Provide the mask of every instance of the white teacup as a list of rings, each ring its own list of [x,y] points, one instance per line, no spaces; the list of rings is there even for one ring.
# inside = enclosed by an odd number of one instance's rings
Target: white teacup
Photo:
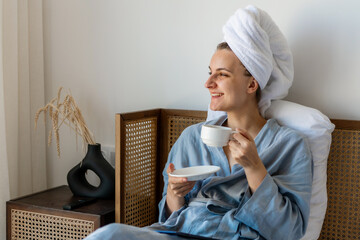
[[[236,133],[237,133],[237,131],[233,131],[231,128],[222,126],[214,125],[203,125],[201,131],[201,138],[203,142],[204,143],[209,146],[214,147],[222,147],[227,145],[230,138],[231,134]]]

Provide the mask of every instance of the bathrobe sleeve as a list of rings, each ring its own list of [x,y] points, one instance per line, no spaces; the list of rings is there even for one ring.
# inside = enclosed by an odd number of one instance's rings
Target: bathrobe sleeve
[[[235,219],[257,231],[266,239],[274,239],[278,240],[285,239],[298,239],[305,234],[307,226],[310,208],[310,203],[312,180],[312,171],[313,167],[311,154],[306,140],[294,134],[289,134],[284,137],[264,151],[262,155],[266,154],[266,159],[276,159],[272,164],[267,167],[268,173],[257,190],[251,196],[248,188],[234,216]]]
[[[199,125],[194,125],[185,129],[175,143],[172,148],[169,154],[167,162],[162,173],[164,182],[164,186],[162,196],[162,200],[158,203],[159,211],[159,222],[164,222],[167,218],[165,211],[166,196],[168,181],[168,176],[166,171],[170,163],[174,163],[175,169],[185,168],[186,167],[198,165],[204,165],[209,164],[208,160],[209,156],[207,155],[203,145],[200,141],[199,136]],[[188,193],[185,197],[186,202],[190,196],[195,196],[202,184],[202,181],[197,181],[194,187],[189,194]]]

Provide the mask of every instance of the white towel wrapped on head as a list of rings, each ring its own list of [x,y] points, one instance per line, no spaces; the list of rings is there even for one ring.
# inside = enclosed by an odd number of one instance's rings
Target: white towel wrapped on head
[[[270,105],[272,100],[284,98],[288,94],[288,90],[292,84],[294,72],[292,54],[285,38],[277,26],[271,18],[265,11],[253,6],[249,6],[245,8],[237,10],[235,14],[231,17],[223,27],[224,39],[237,57],[246,68],[258,82],[262,91],[259,106],[260,113],[264,116],[265,111]]]

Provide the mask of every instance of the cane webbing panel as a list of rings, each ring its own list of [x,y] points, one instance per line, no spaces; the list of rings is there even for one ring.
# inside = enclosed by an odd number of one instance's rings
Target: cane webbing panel
[[[206,119],[202,118],[194,117],[171,116],[168,116],[168,147],[168,152],[169,152],[184,129],[189,126],[195,124],[202,122]]]
[[[127,224],[141,227],[144,226],[149,225],[156,221],[156,205],[157,207],[155,189],[156,158],[157,142],[157,117],[135,120],[130,120],[125,122],[126,140],[124,165],[125,181],[124,189],[125,197],[125,216],[124,223]]]
[[[45,214],[15,209],[11,209],[11,239],[57,239],[61,240],[66,239],[82,239],[89,235],[90,233],[94,231],[94,222],[90,221],[76,219]]]
[[[360,239],[360,182],[360,131],[348,130],[340,130],[336,129],[332,135],[332,144],[328,161],[328,177],[327,181],[328,199],[328,205],[320,239]]]

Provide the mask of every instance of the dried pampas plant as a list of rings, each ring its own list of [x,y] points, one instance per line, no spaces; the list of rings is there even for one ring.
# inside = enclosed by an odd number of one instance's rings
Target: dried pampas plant
[[[42,108],[38,109],[35,115],[35,130],[37,126],[37,122],[41,113],[45,114],[44,115],[44,124],[46,124],[46,116],[48,112],[50,118],[52,122],[52,128],[49,132],[48,139],[48,145],[50,145],[52,141],[52,137],[53,131],[56,140],[58,157],[60,157],[60,145],[59,128],[64,124],[68,125],[71,129],[75,131],[76,135],[80,135],[83,140],[83,146],[85,150],[88,143],[89,144],[96,144],[93,135],[87,126],[79,108],[76,103],[70,92],[64,98],[63,102],[60,101],[61,92],[63,88],[61,86],[58,91],[57,97],[53,99],[47,104]]]

